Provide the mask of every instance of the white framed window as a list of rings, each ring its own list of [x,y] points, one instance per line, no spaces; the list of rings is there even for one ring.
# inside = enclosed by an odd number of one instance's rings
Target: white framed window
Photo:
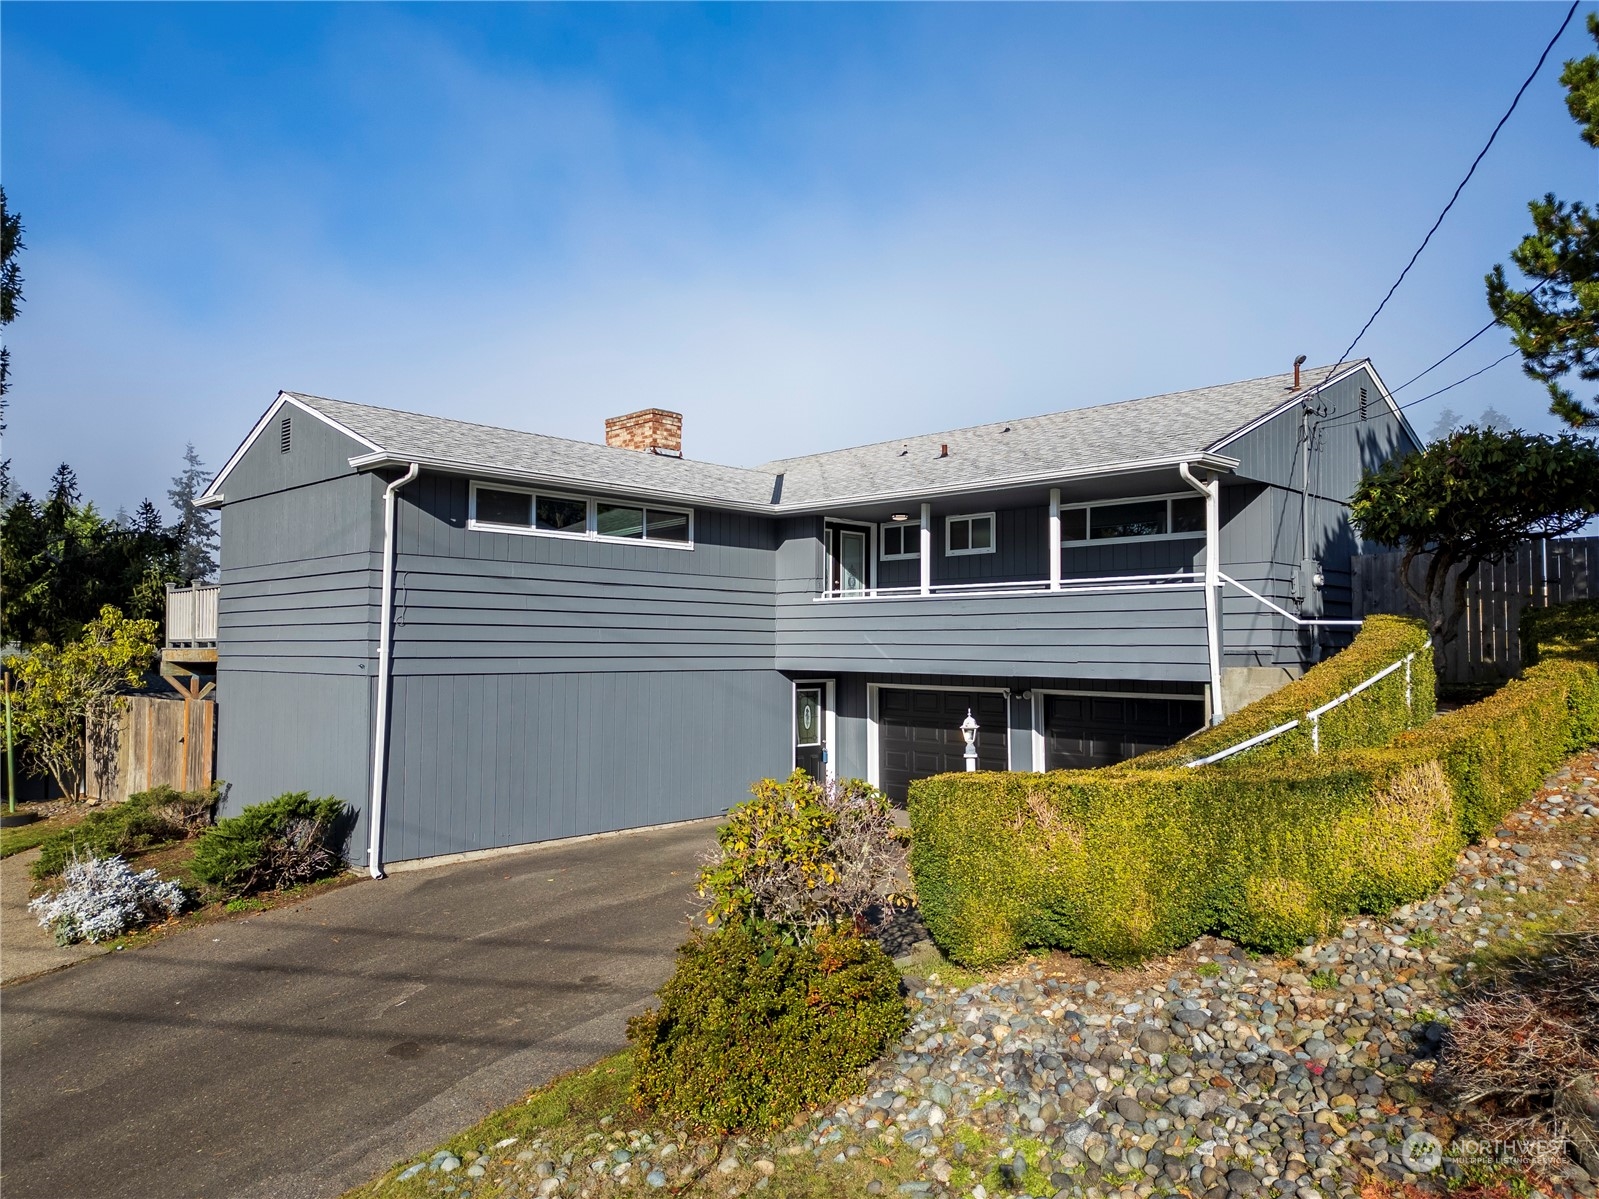
[[[693,511],[635,501],[607,499],[493,483],[472,483],[470,489],[468,528],[480,530],[573,539],[634,542],[690,550],[693,545]]]
[[[880,525],[879,556],[881,560],[892,560],[915,559],[920,557],[920,541],[921,527],[919,523],[903,522],[887,522]]]
[[[950,516],[945,519],[946,541],[945,552],[947,556],[995,553],[995,513],[985,513]]]
[[[1205,498],[1190,493],[1111,500],[1061,506],[1061,543],[1077,545],[1108,541],[1135,541],[1203,537],[1205,533]]]

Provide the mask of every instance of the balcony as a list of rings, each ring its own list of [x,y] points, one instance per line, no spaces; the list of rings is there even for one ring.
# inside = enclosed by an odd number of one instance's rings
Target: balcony
[[[219,595],[220,586],[216,584],[198,584],[187,587],[179,587],[169,584],[166,590],[165,647],[176,649],[215,648],[217,641]]]
[[[869,672],[938,675],[1099,678],[1204,681],[1209,677],[1203,577],[1190,569],[1168,573],[1004,582],[950,583],[927,586],[859,588],[848,591],[780,590],[776,636],[778,668],[797,673]]]

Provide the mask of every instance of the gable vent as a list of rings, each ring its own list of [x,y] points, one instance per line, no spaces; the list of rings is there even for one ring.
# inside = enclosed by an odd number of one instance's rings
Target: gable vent
[[[280,453],[288,453],[291,449],[291,417],[285,415],[280,421]]]
[[[1368,391],[1366,387],[1359,388],[1359,419],[1364,422],[1368,416]]]

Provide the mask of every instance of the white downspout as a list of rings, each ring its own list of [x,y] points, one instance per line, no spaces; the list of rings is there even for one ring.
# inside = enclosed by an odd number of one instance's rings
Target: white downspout
[[[1204,590],[1211,697],[1210,721],[1212,725],[1220,724],[1225,717],[1222,698],[1221,635],[1219,537],[1219,480],[1213,477],[1208,483],[1202,482],[1191,472],[1189,463],[1181,462],[1178,467],[1182,479],[1205,497],[1205,571]]]
[[[393,600],[396,553],[394,527],[398,491],[418,477],[421,464],[412,462],[405,475],[387,485],[384,494],[384,536],[381,599],[380,631],[377,670],[377,702],[372,755],[369,813],[369,871],[373,879],[382,879],[381,844],[389,703],[391,685]]]

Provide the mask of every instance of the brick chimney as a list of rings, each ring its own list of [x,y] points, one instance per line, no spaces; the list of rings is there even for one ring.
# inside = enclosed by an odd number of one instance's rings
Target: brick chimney
[[[605,439],[608,446],[646,452],[681,456],[682,414],[654,407],[605,420]]]

